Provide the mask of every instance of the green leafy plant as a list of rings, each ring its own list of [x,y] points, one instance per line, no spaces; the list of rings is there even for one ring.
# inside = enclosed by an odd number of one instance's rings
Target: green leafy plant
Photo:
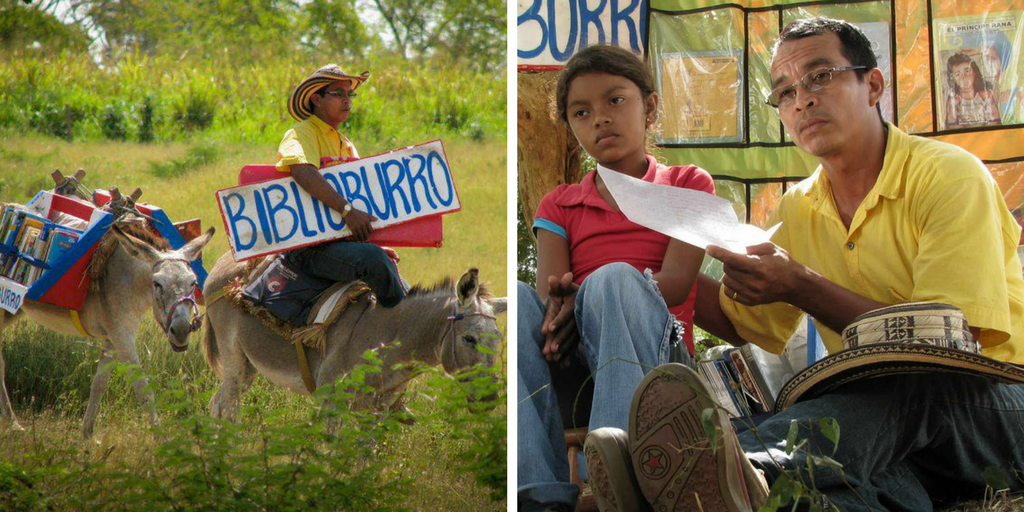
[[[174,122],[182,129],[189,131],[204,130],[211,125],[216,114],[216,101],[211,92],[205,92],[192,82],[186,93],[174,106]]]
[[[180,158],[161,161],[150,161],[149,164],[151,173],[155,176],[162,178],[172,178],[184,175],[202,166],[216,162],[220,156],[220,152],[217,147],[210,143],[204,143],[190,147],[184,156]]]
[[[126,126],[126,116],[124,111],[125,107],[123,102],[115,102],[108,105],[103,112],[100,124],[101,130],[106,138],[114,140],[125,140],[127,135]]]
[[[144,99],[139,109],[139,122],[138,141],[143,143],[153,141],[155,128],[155,120],[153,100],[151,96],[147,95]]]
[[[456,456],[463,464],[459,470],[473,475],[477,483],[489,490],[490,499],[497,501],[505,500],[507,490],[507,445],[506,408],[507,398],[505,394],[506,380],[504,368],[499,365],[488,367],[478,365],[453,375],[448,375],[438,368],[430,367],[423,370],[429,375],[428,381],[430,389],[436,390],[436,412],[427,419],[444,426],[452,439],[462,442]]]

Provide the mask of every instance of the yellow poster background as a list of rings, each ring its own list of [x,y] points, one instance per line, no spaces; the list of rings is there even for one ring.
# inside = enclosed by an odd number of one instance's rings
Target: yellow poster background
[[[661,60],[661,84],[664,112],[661,136],[663,143],[741,142],[741,100],[739,96],[740,76],[738,54],[717,53],[710,55],[695,55],[673,54],[663,56]]]

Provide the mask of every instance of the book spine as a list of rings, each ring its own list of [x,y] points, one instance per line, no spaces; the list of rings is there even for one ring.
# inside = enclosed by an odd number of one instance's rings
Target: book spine
[[[11,230],[5,242],[9,246],[17,250],[22,232],[21,228],[24,220],[24,212],[19,212],[15,217]],[[3,270],[4,277],[13,278],[16,267],[19,260],[16,254],[11,254],[6,260]]]
[[[712,398],[732,417],[739,417],[739,412],[736,407],[714,361],[705,361],[699,363],[699,367],[714,396]]]
[[[6,239],[6,235],[10,230],[11,225],[13,221],[13,208],[9,206],[5,207],[4,206],[2,218],[0,218],[0,242],[2,242]]]
[[[764,393],[758,387],[751,374],[748,366],[739,350],[734,349],[729,351],[727,361],[731,369],[735,370],[739,377],[739,381],[744,391],[751,399],[747,401],[752,405],[751,409],[757,413],[769,412],[767,403],[764,398]]]
[[[740,347],[740,352],[744,360],[754,382],[759,390],[761,390],[767,412],[774,412],[775,398],[771,391],[766,378],[762,372],[762,368],[758,365],[749,343]]]
[[[730,374],[726,367],[724,360],[715,360],[715,367],[721,383],[724,388],[731,407],[726,407],[734,417],[739,418],[747,417],[745,410],[734,391],[735,386]]]

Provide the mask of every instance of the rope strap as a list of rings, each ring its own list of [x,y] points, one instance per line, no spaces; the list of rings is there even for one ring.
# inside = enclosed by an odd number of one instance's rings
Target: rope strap
[[[302,380],[310,394],[314,394],[315,387],[309,366],[303,343],[297,342],[293,343],[296,349],[296,350],[300,373]]]

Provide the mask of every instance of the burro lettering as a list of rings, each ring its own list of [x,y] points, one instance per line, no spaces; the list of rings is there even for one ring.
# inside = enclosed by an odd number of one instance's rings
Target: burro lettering
[[[461,208],[450,167],[440,140],[325,168],[320,171],[327,182],[356,208],[378,218],[372,226],[380,228],[427,216],[454,212]],[[230,188],[218,192],[218,200],[235,258],[239,260],[348,236],[352,233],[345,224],[342,215],[311,196],[289,177]]]
[[[23,295],[10,289],[4,288],[0,292],[0,308],[8,311],[14,313],[19,310],[23,300]]]
[[[590,45],[607,43],[628,48],[639,54],[643,49],[642,35],[645,31],[646,16],[643,10],[645,4],[640,0],[598,0],[596,4],[591,0],[532,0],[524,11],[517,18],[519,41],[518,56],[520,64],[537,65],[563,64],[578,50]]]

